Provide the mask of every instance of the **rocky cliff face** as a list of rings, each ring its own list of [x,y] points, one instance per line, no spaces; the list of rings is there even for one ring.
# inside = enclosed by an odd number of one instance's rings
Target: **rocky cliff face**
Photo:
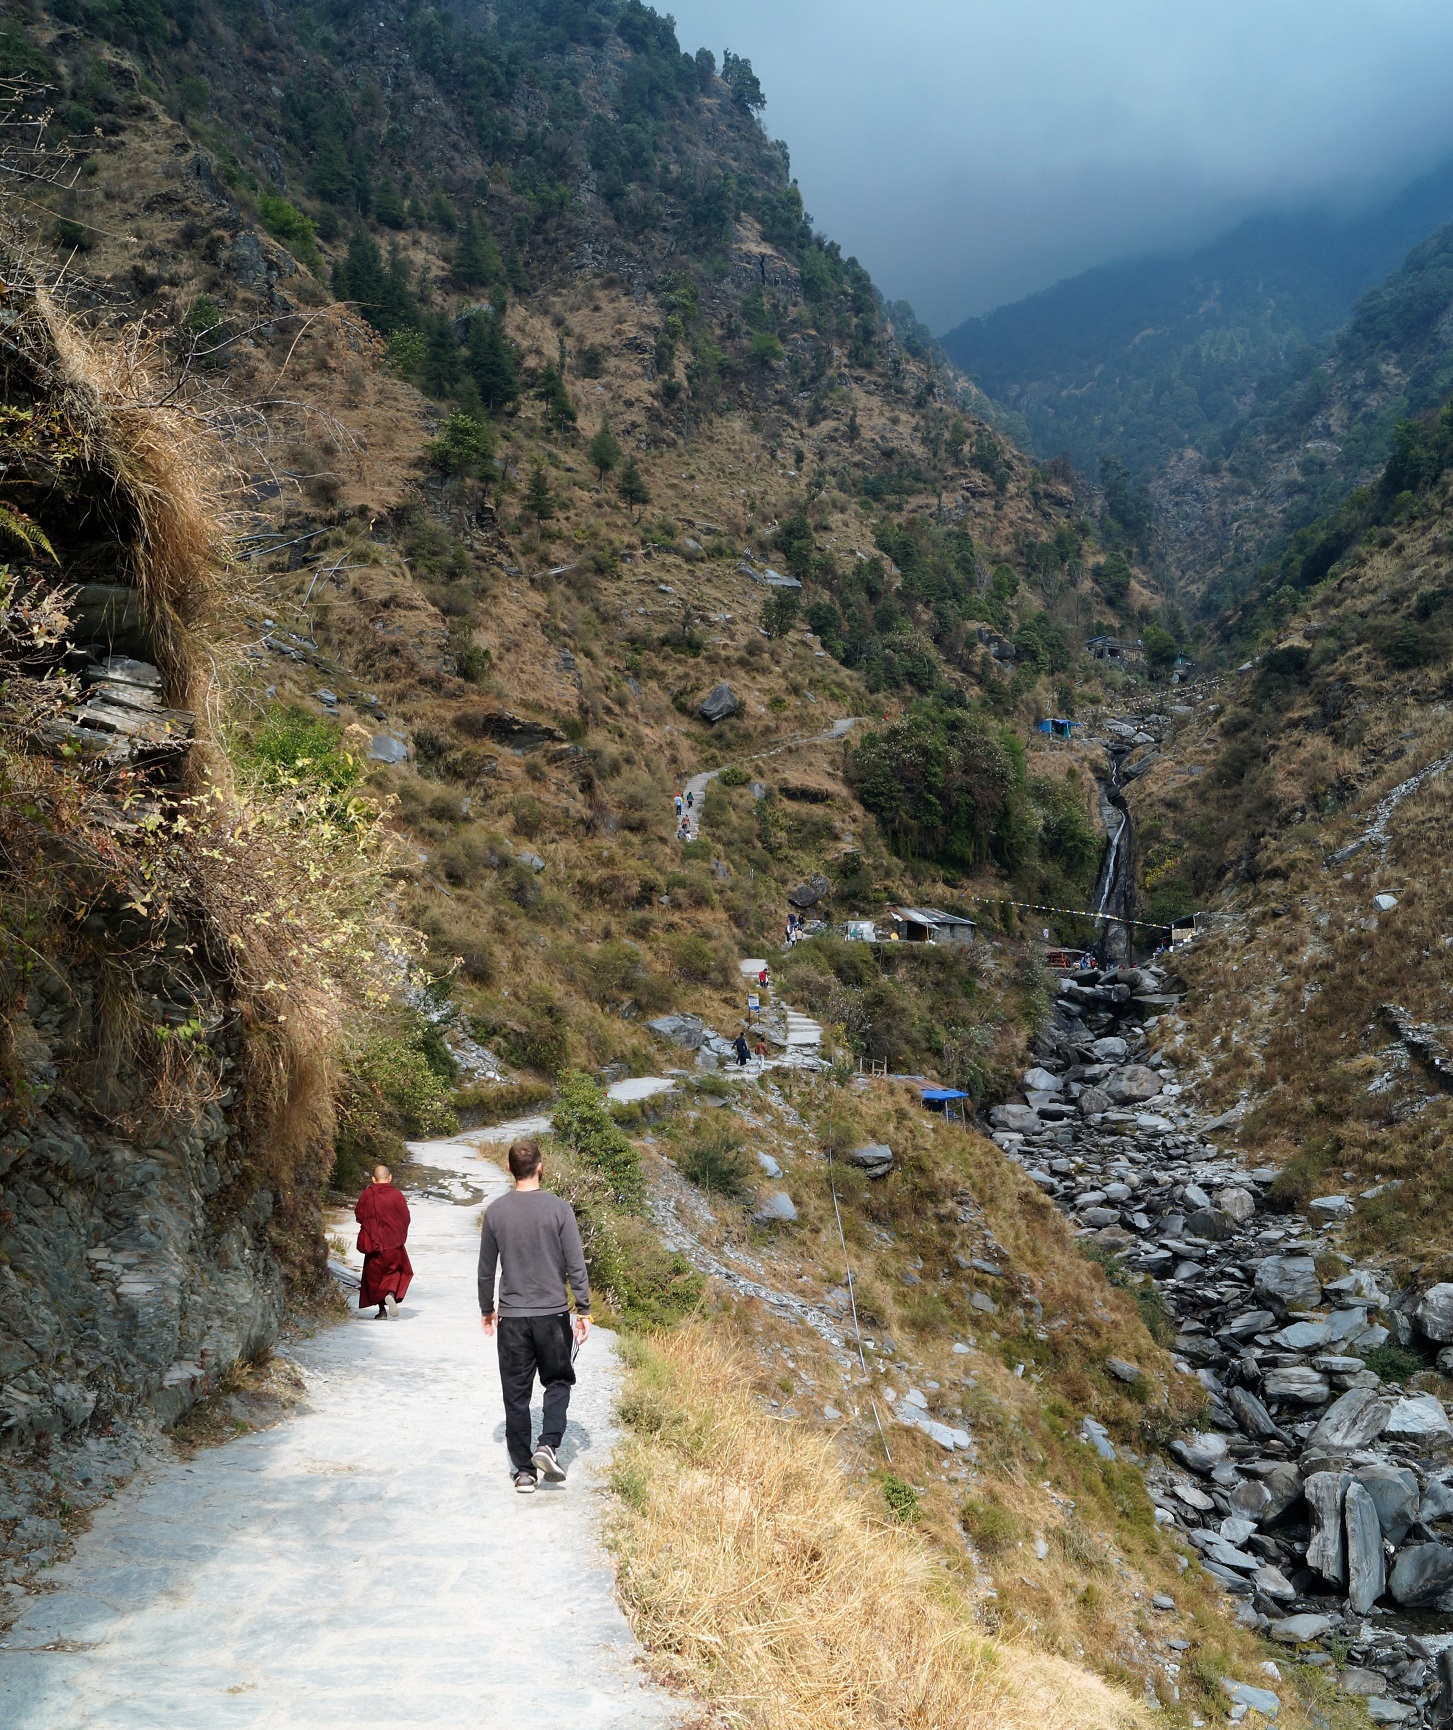
[[[212,1101],[144,1130],[123,1131],[73,1088],[57,1082],[57,1061],[83,1031],[95,981],[49,966],[32,978],[13,1030],[24,1058],[30,1109],[13,1113],[0,1141],[0,1428],[12,1444],[141,1415],[166,1424],[181,1415],[232,1363],[262,1351],[276,1336],[283,1313],[283,1278],[268,1232],[276,1198],[265,1185],[246,1192],[238,1126]]]

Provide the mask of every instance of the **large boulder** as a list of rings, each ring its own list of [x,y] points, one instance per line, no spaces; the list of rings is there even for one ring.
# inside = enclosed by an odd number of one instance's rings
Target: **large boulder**
[[[1410,1546],[1399,1553],[1393,1565],[1389,1584],[1393,1597],[1402,1605],[1411,1607],[1434,1605],[1453,1588],[1453,1546],[1435,1541]]]
[[[1266,1258],[1258,1267],[1254,1287],[1256,1295],[1279,1315],[1295,1310],[1314,1309],[1322,1300],[1322,1289],[1313,1259],[1309,1256],[1277,1255]]]
[[[1256,1213],[1256,1201],[1251,1192],[1241,1186],[1233,1186],[1220,1190],[1214,1198],[1215,1205],[1238,1224],[1246,1224]]]
[[[797,1210],[790,1197],[785,1191],[776,1191],[769,1194],[761,1203],[753,1213],[753,1220],[760,1225],[767,1225],[795,1222],[798,1216]]]
[[[1156,1072],[1143,1065],[1128,1065],[1111,1075],[1106,1084],[1106,1090],[1114,1102],[1122,1105],[1147,1101],[1158,1096],[1162,1091],[1162,1082]]]
[[[1184,1230],[1187,1235],[1215,1242],[1225,1241],[1235,1235],[1235,1222],[1229,1215],[1214,1207],[1198,1208],[1187,1216]]]
[[[1419,1517],[1420,1496],[1418,1479],[1409,1468],[1380,1464],[1359,1469],[1356,1474],[1357,1482],[1371,1499],[1376,1509],[1382,1533],[1394,1546],[1402,1542],[1415,1519]]]
[[[1044,1127],[1037,1112],[1030,1107],[1018,1104],[1006,1104],[992,1108],[989,1115],[993,1128],[1021,1133],[1033,1133]]]
[[[894,1158],[891,1148],[886,1144],[867,1143],[853,1149],[844,1156],[845,1162],[862,1170],[871,1178],[879,1178],[887,1175],[892,1168]]]
[[[1201,1475],[1208,1475],[1218,1466],[1225,1463],[1230,1455],[1227,1441],[1217,1433],[1204,1432],[1173,1440],[1169,1449],[1184,1465]]]
[[[1384,1592],[1386,1585],[1380,1518],[1374,1500],[1362,1484],[1355,1480],[1347,1486],[1344,1503],[1344,1518],[1349,1606],[1356,1615],[1366,1615]]]
[[[698,1050],[706,1043],[707,1033],[701,1022],[694,1017],[672,1014],[649,1021],[648,1028],[671,1043],[688,1050]]]
[[[1324,1404],[1330,1396],[1331,1389],[1328,1377],[1310,1367],[1294,1365],[1267,1371],[1262,1382],[1263,1394],[1269,1402],[1317,1406]]]
[[[1414,1318],[1421,1331],[1429,1338],[1440,1343],[1453,1342],[1453,1283],[1444,1282],[1434,1285],[1423,1295],[1414,1313]]]
[[[1311,1515],[1311,1535],[1306,1556],[1307,1565],[1333,1584],[1344,1584],[1347,1577],[1346,1542],[1343,1515],[1345,1493],[1349,1480],[1347,1474],[1336,1472],[1317,1472],[1308,1477],[1302,1487]]]
[[[700,704],[698,711],[702,719],[713,725],[736,714],[740,708],[740,702],[730,685],[724,681],[717,684]]]
[[[1082,1116],[1087,1117],[1108,1111],[1113,1103],[1108,1093],[1098,1086],[1092,1085],[1083,1088],[1076,1102],[1077,1109]]]
[[[829,893],[830,885],[827,878],[820,874],[816,874],[809,879],[786,893],[786,899],[794,906],[802,910],[808,909],[816,905]]]
[[[1065,1083],[1062,1077],[1040,1066],[1036,1066],[1029,1069],[1023,1077],[1023,1085],[1026,1091],[1039,1091],[1058,1094],[1063,1091]]]
[[[1252,1440],[1283,1440],[1282,1432],[1261,1399],[1248,1389],[1238,1386],[1228,1390],[1227,1400],[1231,1410],[1241,1428]]]
[[[1357,1387],[1347,1391],[1327,1409],[1306,1444],[1309,1448],[1343,1451],[1366,1447],[1382,1435],[1391,1412],[1390,1403],[1378,1397],[1376,1389]]]
[[[1384,1434],[1390,1440],[1407,1441],[1427,1446],[1453,1441],[1453,1427],[1437,1396],[1428,1392],[1402,1397],[1394,1404]]]

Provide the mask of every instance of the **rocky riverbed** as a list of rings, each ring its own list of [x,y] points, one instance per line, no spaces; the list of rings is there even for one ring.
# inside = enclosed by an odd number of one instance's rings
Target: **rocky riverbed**
[[[1365,1697],[1374,1723],[1453,1725],[1453,1430],[1446,1404],[1453,1358],[1453,1284],[1405,1290],[1343,1252],[1340,1239],[1361,1197],[1336,1194],[1313,1200],[1306,1218],[1268,1206],[1275,1168],[1255,1168],[1206,1139],[1228,1120],[1205,1122],[1183,1102],[1173,1066],[1151,1051],[1150,1032],[1180,1001],[1173,981],[1154,968],[1123,967],[1066,977],[1024,1083],[1024,1102],[994,1107],[992,1137],[1077,1224],[1086,1246],[1113,1255],[1130,1276],[1151,1279],[1176,1333],[1170,1345],[1180,1372],[1198,1379],[1209,1395],[1206,1426],[1171,1443],[1171,1461],[1147,1464],[1145,1477],[1160,1522],[1184,1534],[1187,1547],[1236,1600],[1236,1614],[1307,1664],[1336,1667],[1342,1687]],[[1091,1419],[1084,1438],[1105,1451],[1114,1445]],[[1109,1372],[1132,1381],[1139,1367],[1111,1359]],[[1233,1722],[1259,1702],[1232,1700]]]

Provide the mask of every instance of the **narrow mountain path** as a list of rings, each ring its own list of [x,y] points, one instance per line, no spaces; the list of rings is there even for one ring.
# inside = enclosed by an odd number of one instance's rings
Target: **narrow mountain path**
[[[677,1703],[645,1680],[598,1536],[602,1474],[612,1445],[619,1370],[611,1335],[598,1329],[583,1348],[563,1453],[571,1481],[518,1497],[507,1474],[495,1348],[480,1332],[475,1287],[479,1202],[504,1190],[507,1178],[479,1149],[526,1129],[524,1122],[414,1147],[426,1188],[410,1195],[415,1281],[396,1323],[356,1316],[289,1350],[307,1380],[307,1404],[296,1417],[149,1474],[117,1494],[0,1646],[0,1722],[10,1730],[255,1730],[352,1730],[364,1723],[446,1730],[528,1724],[536,1730],[632,1730],[676,1721]]]
[[[765,750],[751,753],[753,760],[763,757],[773,756],[811,744],[832,743],[844,738],[861,717],[844,717],[835,720],[819,734],[797,736]],[[727,764],[717,768],[702,772],[690,778],[686,783],[683,792],[691,795],[692,801],[686,812],[691,840],[699,839],[701,834],[700,821],[705,792],[710,781],[716,778]]]

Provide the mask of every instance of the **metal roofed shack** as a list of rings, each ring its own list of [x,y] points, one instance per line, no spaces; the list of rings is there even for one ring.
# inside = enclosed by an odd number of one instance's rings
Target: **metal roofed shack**
[[[976,921],[935,908],[917,908],[897,906],[887,910],[892,929],[889,941],[939,944],[965,948],[974,941],[977,929]]]

